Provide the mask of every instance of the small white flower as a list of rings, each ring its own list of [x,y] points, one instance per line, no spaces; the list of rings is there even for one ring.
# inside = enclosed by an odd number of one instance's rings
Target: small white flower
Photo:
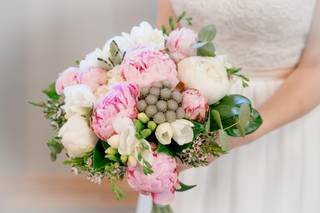
[[[194,88],[200,91],[208,100],[209,104],[215,103],[228,94],[230,86],[230,81],[229,81],[226,69],[226,64],[221,57],[208,57],[192,56],[194,57],[189,57],[181,61],[178,65],[178,75],[180,80],[185,84],[187,88]]]
[[[120,139],[120,135],[116,134],[112,136],[107,140],[107,143],[113,148],[117,148],[119,147]]]
[[[179,145],[183,145],[192,142],[194,136],[193,132],[193,128],[191,128],[195,125],[193,123],[185,119],[179,119],[171,123],[171,125],[173,133],[173,140],[179,144]]]
[[[118,148],[118,152],[122,155],[130,155],[135,152],[134,151],[136,144],[140,142],[138,140],[135,136],[135,127],[131,119],[130,119],[126,117],[125,118],[121,118],[115,119],[112,125],[115,132],[116,132],[118,136],[111,137],[111,141],[108,140],[108,144],[110,141],[113,147],[114,145],[114,148]]]
[[[147,22],[141,22],[139,26],[132,27],[131,34],[130,34],[134,42],[138,45],[142,45],[151,47],[158,50],[161,50],[165,48],[165,37],[161,31],[157,29],[152,28],[152,26]]]
[[[79,85],[75,85],[69,86],[64,89],[65,103],[63,107],[62,107],[64,110],[66,114],[66,118],[68,118],[76,114],[79,115],[88,115],[95,102],[95,97],[92,92],[90,88],[86,85],[80,84]]]
[[[150,143],[147,141],[143,139],[139,141],[140,142],[136,144],[135,149],[134,155],[136,160],[142,165],[143,165],[143,161],[139,161],[139,156],[138,158],[139,153],[140,153],[143,160],[149,162],[151,165],[153,161],[153,154]],[[143,149],[141,143],[145,144]],[[147,149],[144,147],[147,146]]]
[[[79,115],[75,115],[71,117],[67,120],[67,122],[60,128],[58,136],[61,137],[61,142],[68,153],[70,157],[80,157],[89,152],[93,150],[96,144],[98,139],[89,126],[86,119],[83,117]]]
[[[172,128],[170,124],[166,122],[159,125],[158,126],[155,132],[156,137],[161,144],[166,145],[170,144],[173,136],[173,133]]]

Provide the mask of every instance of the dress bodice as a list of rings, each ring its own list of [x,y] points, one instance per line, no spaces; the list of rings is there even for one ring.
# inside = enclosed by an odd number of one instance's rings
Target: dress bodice
[[[246,71],[252,72],[293,68],[299,61],[307,39],[311,24],[316,0],[171,0],[172,5],[176,13],[179,14],[184,11],[193,18],[193,29],[199,30],[199,28],[208,24],[213,24],[217,26],[218,33],[215,39],[215,44],[219,54],[226,54],[230,62],[235,65],[241,67]]]

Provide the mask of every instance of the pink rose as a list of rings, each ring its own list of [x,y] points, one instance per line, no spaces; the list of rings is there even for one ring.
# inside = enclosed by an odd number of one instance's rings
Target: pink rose
[[[188,89],[183,92],[182,108],[184,109],[187,118],[193,120],[202,121],[206,118],[206,114],[208,110],[208,102],[206,98],[196,89]]]
[[[93,90],[91,91],[95,91],[98,87],[106,84],[108,80],[107,73],[104,69],[98,68],[89,68],[88,70],[82,71],[81,70],[80,83],[83,84],[84,84],[88,86]]]
[[[154,172],[150,175],[145,175],[142,168],[138,165],[134,167],[128,165],[128,177],[127,179],[129,184],[133,189],[138,191],[144,194],[151,194],[152,198],[154,202],[161,205],[166,205],[171,203],[174,199],[176,190],[179,186],[177,167],[175,159],[169,156],[164,154],[159,153],[154,155],[152,166]]]
[[[64,88],[68,87],[69,86],[79,84],[80,80],[80,76],[78,68],[72,67],[70,67],[61,73],[56,81],[56,90],[58,94],[63,94]]]
[[[138,84],[138,86],[147,86],[154,82],[165,80],[169,80],[173,87],[177,85],[179,81],[177,77],[177,73],[176,66],[173,60],[166,54],[159,51],[144,47],[139,47],[127,53],[120,67],[121,72],[125,80],[131,82]]]
[[[197,34],[193,31],[187,28],[180,28],[182,29],[177,29],[171,32],[167,40],[167,47],[171,56],[177,63],[183,59],[191,56],[195,56],[196,54],[196,49],[191,46],[197,42]]]
[[[115,133],[112,126],[112,122],[117,118],[129,117],[130,118],[135,118],[137,114],[136,104],[137,102],[137,98],[139,94],[138,88],[135,84],[127,83],[120,83],[122,84],[117,84],[113,86],[106,96],[94,107],[92,118],[92,122],[91,126],[97,136],[101,139],[105,141]]]

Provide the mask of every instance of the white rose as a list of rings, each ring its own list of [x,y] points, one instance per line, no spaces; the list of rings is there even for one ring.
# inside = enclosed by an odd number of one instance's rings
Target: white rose
[[[185,84],[187,88],[194,88],[199,90],[208,100],[209,104],[215,103],[225,96],[229,91],[230,84],[226,70],[225,65],[222,58],[216,57],[206,57],[195,56],[184,59],[178,65],[178,75],[180,80]]]
[[[100,58],[104,60],[108,60],[109,54],[109,52],[102,51],[101,49],[97,48],[92,52],[86,55],[85,59],[81,60],[79,66],[80,70],[86,70],[92,67],[96,67],[101,68],[107,70],[109,66],[104,62],[100,60],[97,59]]]
[[[136,144],[139,143],[139,142],[135,136],[136,132],[135,131],[135,127],[131,119],[130,119],[126,117],[125,118],[121,118],[115,119],[112,125],[114,130],[117,134],[114,135],[107,140],[110,146],[114,148],[118,148],[118,152],[122,155],[130,155],[135,152],[134,151]]]
[[[170,124],[170,123],[165,122],[165,123],[160,124],[156,129],[155,133],[156,137],[161,144],[166,145],[171,143],[171,138],[172,140],[173,134],[172,128]]]
[[[98,139],[91,129],[88,125],[87,120],[83,117],[79,115],[75,115],[71,117],[67,120],[67,122],[60,128],[58,136],[62,138],[61,141],[64,147],[67,151],[70,157],[80,157],[89,152],[93,150],[98,140]]]
[[[195,125],[193,123],[187,120],[183,119],[179,119],[171,123],[171,125],[173,133],[173,140],[179,144],[180,145],[184,145],[184,144],[192,142],[194,136],[193,133],[193,128],[191,128]]]
[[[79,84],[80,85],[75,85],[69,86],[64,89],[65,103],[62,108],[63,108],[66,114],[66,118],[68,118],[76,114],[81,115],[88,115],[95,102],[95,97],[91,90],[87,85]]]
[[[141,45],[148,46],[154,48],[158,50],[161,50],[165,48],[165,37],[161,31],[157,29],[152,28],[152,26],[147,22],[141,22],[139,26],[136,26],[132,28],[131,32],[131,36],[137,45]]]

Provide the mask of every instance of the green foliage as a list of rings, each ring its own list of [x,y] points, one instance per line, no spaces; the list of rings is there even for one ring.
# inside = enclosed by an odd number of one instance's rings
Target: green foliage
[[[160,143],[159,142],[158,147],[156,151],[158,153],[162,153],[166,154],[170,156],[173,156],[174,158],[174,155],[170,148],[165,145],[164,145]]]
[[[61,153],[64,148],[62,144],[60,142],[61,139],[58,137],[54,137],[50,139],[49,139],[47,143],[47,145],[50,151],[50,156],[52,161],[56,161],[57,157],[57,155]]]
[[[89,152],[84,155],[85,156],[80,157],[76,157],[72,158],[69,159],[64,161],[65,166],[66,165],[69,165],[73,167],[75,167],[79,169],[84,172],[88,172],[92,169],[91,168],[88,164],[89,159],[92,159],[93,152]]]
[[[117,200],[123,200],[125,197],[125,193],[118,187],[116,183],[116,179],[114,178],[110,178],[109,180],[111,185],[111,189],[113,193],[114,192],[116,196]]]
[[[75,63],[78,67],[80,64],[80,60],[78,58],[76,61],[75,59]]]
[[[49,84],[49,86],[42,91],[49,99],[54,100],[59,100],[60,96],[57,93],[55,87],[55,82],[52,82],[54,83]]]
[[[249,134],[253,132],[261,125],[262,121],[261,117],[257,111],[253,109],[251,105],[251,101],[247,98],[241,95],[230,95],[226,96],[217,103],[210,106],[210,112],[211,116],[215,118],[211,120],[210,129],[212,131],[221,129],[222,126],[228,135],[233,136],[244,136]]]
[[[187,14],[184,10],[178,17],[176,21],[174,19],[171,15],[168,19],[169,29],[170,27],[169,31],[165,25],[163,25],[162,24],[161,29],[164,35],[169,35],[171,31],[175,30],[179,25],[180,23],[184,21],[190,26],[192,25],[192,18],[187,16]]]
[[[215,52],[215,48],[212,42],[207,42],[206,44],[198,48],[197,49],[197,55],[199,56],[203,56],[212,57],[216,56]]]
[[[199,56],[203,56],[214,57],[215,55],[215,47],[213,43],[214,42],[212,42],[216,35],[216,27],[213,25],[209,25],[204,27],[199,31],[198,36],[198,42],[192,46],[197,49],[197,55]]]
[[[107,143],[106,142],[98,141],[98,142],[94,150],[93,151],[93,168],[97,171],[103,171],[106,165],[111,162],[109,159],[105,158],[105,149],[103,145],[103,143]]]
[[[44,114],[45,118],[49,120],[51,125],[52,126],[56,129],[60,129],[65,122],[66,122],[65,115],[65,114],[61,107],[63,104],[63,102],[60,97],[57,93],[55,89],[55,83],[51,83],[47,88],[42,91],[47,97],[47,101],[35,102],[28,102],[32,105],[41,108]]]
[[[181,182],[179,183],[180,187],[179,189],[176,189],[176,191],[181,192],[187,191],[197,186],[195,185],[187,185]]]
[[[194,139],[199,135],[205,132],[206,131],[204,125],[201,123],[193,121],[195,122],[193,122],[194,126],[193,129]]]
[[[110,44],[110,57],[109,59],[113,66],[115,66],[121,64],[123,58],[123,54],[121,53],[120,49],[115,41],[113,40]]]
[[[210,42],[215,38],[216,34],[216,27],[213,25],[208,25],[204,27],[199,31],[198,36],[198,40],[204,42]]]
[[[241,68],[231,67],[232,68],[227,68],[227,72],[229,76],[236,76],[240,78],[242,82],[242,86],[245,88],[249,86],[249,83],[250,79],[245,76],[241,74],[239,74],[241,70]]]

